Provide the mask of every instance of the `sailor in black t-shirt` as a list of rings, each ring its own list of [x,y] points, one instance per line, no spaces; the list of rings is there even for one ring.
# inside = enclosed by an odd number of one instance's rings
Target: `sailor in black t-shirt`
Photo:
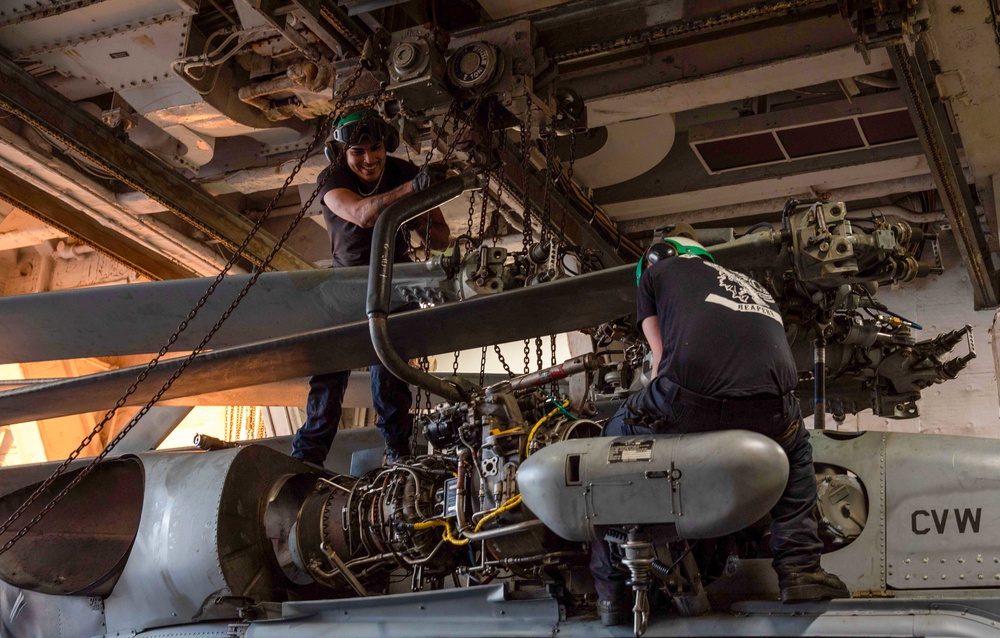
[[[375,112],[362,108],[339,118],[327,142],[327,156],[332,164],[319,175],[321,207],[330,236],[334,267],[369,265],[373,228],[379,215],[391,204],[428,187],[439,173],[433,170],[419,170],[411,162],[388,156],[399,144],[399,133]],[[335,436],[342,413],[342,405],[350,371],[313,376],[307,401],[307,419],[293,439],[293,457],[323,466]],[[378,415],[377,425],[385,438],[387,460],[391,462],[409,454],[409,442],[412,431],[411,403],[412,395],[408,386],[378,363],[370,367],[373,403]],[[413,227],[420,234],[426,249],[444,250],[449,244],[449,229],[439,209],[435,209],[413,221]],[[407,241],[401,231],[396,237],[395,262],[409,261]]]
[[[629,398],[605,428],[604,436],[658,433],[685,433],[742,428],[762,433],[780,443],[789,458],[790,472],[785,492],[772,510],[771,544],[783,602],[797,602],[849,596],[841,580],[820,568],[821,543],[813,514],[816,492],[812,453],[797,397],[792,393],[799,379],[778,309],[770,292],[750,277],[719,266],[703,247],[688,238],[671,238],[651,246],[637,266],[638,320],[651,349],[654,376],[649,385]],[[633,614],[625,595],[625,575],[611,568],[606,543],[593,543],[591,568],[600,599],[598,608],[605,625],[630,622]]]

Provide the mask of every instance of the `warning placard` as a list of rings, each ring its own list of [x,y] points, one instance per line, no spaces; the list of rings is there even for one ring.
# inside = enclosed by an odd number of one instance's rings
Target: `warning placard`
[[[612,443],[609,453],[609,463],[630,462],[650,462],[654,442],[651,438],[647,440],[635,440]]]

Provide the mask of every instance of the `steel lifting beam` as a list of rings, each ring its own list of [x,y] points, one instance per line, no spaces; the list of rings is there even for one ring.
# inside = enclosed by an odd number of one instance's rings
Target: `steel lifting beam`
[[[151,279],[158,280],[180,279],[199,276],[198,274],[111,230],[85,213],[74,208],[63,201],[20,179],[6,170],[0,169],[0,199],[91,246],[100,253]]]
[[[216,200],[198,186],[152,157],[137,145],[116,135],[114,131],[32,76],[5,56],[0,56],[0,107],[14,114],[48,134],[65,142],[89,160],[100,166],[128,185],[143,193],[231,249],[238,248],[253,225]],[[267,233],[260,232],[249,242],[245,258],[259,265],[275,245],[275,239]],[[313,268],[309,262],[287,249],[283,249],[274,256],[271,266],[279,270],[298,270]]]
[[[904,45],[894,45],[887,48],[895,72],[926,156],[948,219],[954,230],[961,255],[966,265],[974,288],[976,310],[998,306],[998,278],[976,209],[971,190],[965,178],[943,102],[931,96],[928,86],[930,72],[918,57],[923,54],[918,45],[916,55],[910,53]]]

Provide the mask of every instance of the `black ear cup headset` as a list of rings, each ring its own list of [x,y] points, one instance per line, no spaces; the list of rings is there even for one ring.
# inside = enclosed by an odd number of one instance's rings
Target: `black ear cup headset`
[[[638,287],[643,272],[651,265],[664,259],[680,255],[695,255],[715,263],[715,260],[709,252],[696,241],[682,237],[671,237],[653,243],[645,250],[636,267],[636,283]]]
[[[373,143],[383,142],[387,153],[391,153],[397,149],[400,141],[399,132],[376,112],[369,109],[362,109],[337,119],[331,132],[327,138],[324,149],[326,157],[331,163],[335,161],[342,148],[360,143],[367,140]]]

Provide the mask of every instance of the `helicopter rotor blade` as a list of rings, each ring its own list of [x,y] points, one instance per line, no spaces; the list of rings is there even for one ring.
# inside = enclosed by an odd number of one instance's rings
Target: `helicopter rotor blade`
[[[634,267],[624,266],[553,282],[449,304],[389,316],[388,330],[399,353],[407,358],[461,350],[590,327],[634,312]],[[350,324],[204,353],[196,358],[162,398],[168,399],[365,366],[378,361],[371,344],[367,320]],[[29,386],[0,393],[0,418],[5,424],[101,410],[113,405],[145,366],[136,366],[108,372]],[[126,405],[144,405],[181,364],[182,358],[161,361],[150,373],[145,383],[130,397]]]
[[[51,360],[156,353],[212,283],[214,278],[193,278],[22,295],[0,298],[0,364]],[[365,319],[368,266],[318,270],[264,273],[211,343],[215,349],[301,333]],[[176,349],[193,349],[246,283],[252,275],[228,275],[176,342]],[[397,264],[393,272],[393,306],[403,304],[399,288],[437,288],[447,276],[437,262]]]

